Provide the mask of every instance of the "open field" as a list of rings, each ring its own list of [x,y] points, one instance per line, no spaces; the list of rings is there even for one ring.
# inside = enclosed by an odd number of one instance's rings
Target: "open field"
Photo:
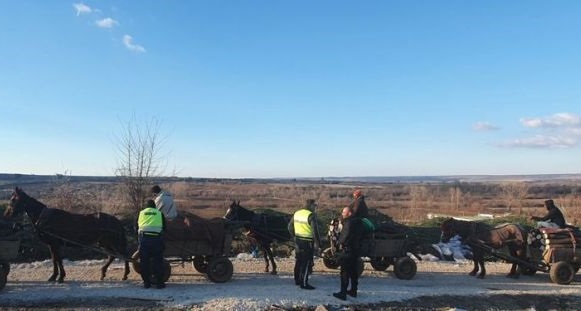
[[[428,214],[441,214],[461,216],[482,213],[497,215],[508,213],[525,217],[544,213],[543,201],[551,197],[564,211],[571,224],[581,223],[581,179],[579,175],[535,175],[531,176],[514,176],[424,177],[362,178],[257,180],[253,179],[214,179],[168,178],[158,179],[159,184],[173,193],[180,210],[192,212],[203,217],[222,217],[232,200],[241,201],[241,205],[254,209],[270,209],[291,214],[309,198],[317,199],[321,211],[338,214],[340,208],[350,203],[352,190],[357,187],[362,188],[369,206],[403,223],[414,223],[424,220]],[[122,188],[114,177],[92,177],[34,176],[11,174],[0,174],[0,189],[7,197],[14,186],[21,186],[26,192],[51,206],[77,211],[103,211],[118,215],[137,213],[128,208]]]

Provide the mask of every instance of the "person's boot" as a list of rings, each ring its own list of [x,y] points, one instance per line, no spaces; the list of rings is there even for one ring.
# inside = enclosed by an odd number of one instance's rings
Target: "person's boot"
[[[313,290],[316,288],[310,285],[311,284],[307,284],[305,285],[301,285],[300,288],[303,289],[309,290]]]
[[[342,300],[346,300],[346,293],[344,292],[336,292],[338,293],[333,293],[333,296],[337,298]]]
[[[346,293],[348,295],[355,298],[357,297],[357,289],[349,289],[351,290],[347,290]]]

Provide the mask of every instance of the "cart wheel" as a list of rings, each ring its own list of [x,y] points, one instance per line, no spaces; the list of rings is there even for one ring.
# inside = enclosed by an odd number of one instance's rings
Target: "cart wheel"
[[[390,265],[390,263],[386,257],[376,257],[372,259],[371,259],[370,263],[374,270],[379,271],[385,271]]]
[[[164,283],[168,281],[171,275],[171,267],[170,263],[166,260],[163,260],[163,270],[164,268],[163,275],[163,281]]]
[[[7,282],[7,274],[4,273],[4,270],[0,270],[0,291],[3,290]]]
[[[402,257],[398,259],[395,263],[394,267],[394,271],[397,278],[407,280],[412,279],[415,275],[417,271],[417,266],[414,260],[409,257],[405,256],[407,257]]]
[[[233,266],[231,262],[228,258],[224,257],[218,257],[210,260],[207,273],[209,279],[214,282],[219,283],[223,283],[228,281],[231,279],[233,272]]]
[[[4,273],[7,277],[10,271],[10,264],[7,262],[0,262],[0,267],[4,272]]]
[[[139,254],[139,250],[136,250],[131,257],[131,262],[133,269],[136,273],[141,274],[140,269],[139,263],[140,261]]]
[[[550,277],[553,282],[558,284],[565,285],[571,283],[574,277],[575,273],[573,267],[568,262],[564,261],[560,261],[551,266],[550,273]]]
[[[195,270],[201,273],[207,273],[208,269],[208,260],[203,256],[194,256],[192,263],[193,266]]]
[[[364,270],[364,263],[363,259],[359,258],[358,257],[357,268],[357,272],[359,276],[361,276]]]
[[[339,268],[340,264],[336,257],[333,253],[331,248],[328,248],[323,251],[322,255],[323,259],[323,263],[327,268],[331,269],[335,269]]]
[[[140,265],[139,251],[137,251],[131,256],[132,262],[131,260],[132,266],[133,268],[136,273],[141,274]],[[169,262],[164,259],[163,262],[163,266],[164,272],[162,277],[163,281],[163,282],[167,282],[171,274],[171,266]]]

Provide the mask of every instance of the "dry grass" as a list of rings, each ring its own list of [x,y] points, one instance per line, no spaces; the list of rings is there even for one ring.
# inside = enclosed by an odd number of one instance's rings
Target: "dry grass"
[[[569,222],[575,224],[581,223],[581,187],[573,182],[556,184],[546,183],[527,183],[527,193],[522,199],[508,198],[500,183],[418,184],[369,184],[359,185],[343,183],[339,184],[304,183],[267,183],[226,180],[227,181],[189,182],[178,182],[161,186],[174,194],[179,210],[191,212],[205,218],[222,217],[233,200],[240,201],[243,206],[253,209],[270,209],[289,214],[302,207],[306,199],[315,199],[319,204],[319,208],[329,213],[339,214],[340,209],[351,202],[351,192],[357,187],[361,187],[365,195],[368,206],[388,215],[403,223],[414,223],[424,220],[429,213],[459,216],[483,213],[497,215],[507,213],[524,216],[545,214],[543,203],[545,199],[552,198],[564,211]],[[121,198],[120,186],[113,183],[88,183],[68,185],[51,185],[30,193],[52,206],[84,212],[93,211],[102,211],[120,215],[130,213]]]

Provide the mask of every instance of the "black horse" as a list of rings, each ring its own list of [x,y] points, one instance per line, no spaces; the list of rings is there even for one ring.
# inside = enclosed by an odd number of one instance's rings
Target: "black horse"
[[[48,245],[53,263],[53,273],[47,281],[52,282],[56,281],[63,283],[66,274],[63,266],[60,248],[65,245],[70,246],[89,246],[96,244],[108,254],[108,260],[101,270],[101,281],[105,278],[107,269],[116,257],[127,258],[127,242],[124,228],[120,220],[111,215],[104,213],[95,213],[85,215],[70,213],[60,209],[50,208],[25,193],[20,188],[16,187],[12,194],[9,207],[5,210],[5,216],[10,217],[25,211],[30,219],[41,241]],[[129,264],[126,259],[124,274],[122,279],[126,280],[129,273]]]
[[[265,262],[265,272],[269,272],[269,259],[272,264],[272,269],[271,274],[277,274],[277,268],[271,248],[272,241],[287,242],[291,240],[291,236],[287,228],[288,223],[291,219],[291,215],[278,216],[261,213],[257,213],[241,206],[239,201],[233,201],[225,215],[224,218],[231,221],[246,221],[249,223],[245,226],[246,232],[246,236],[257,243],[263,250]]]
[[[526,230],[520,226],[515,224],[505,224],[493,228],[481,222],[466,221],[449,218],[441,224],[442,236],[442,242],[447,243],[454,235],[460,235],[462,239],[462,243],[468,244],[472,248],[473,256],[474,268],[468,275],[475,276],[479,270],[479,264],[481,268],[478,278],[484,278],[486,274],[484,263],[484,249],[478,246],[483,244],[493,248],[497,249],[507,246],[511,256],[522,260],[526,260],[526,256],[527,240],[528,234]],[[516,263],[513,263],[510,271],[507,277],[519,278],[521,271]]]

